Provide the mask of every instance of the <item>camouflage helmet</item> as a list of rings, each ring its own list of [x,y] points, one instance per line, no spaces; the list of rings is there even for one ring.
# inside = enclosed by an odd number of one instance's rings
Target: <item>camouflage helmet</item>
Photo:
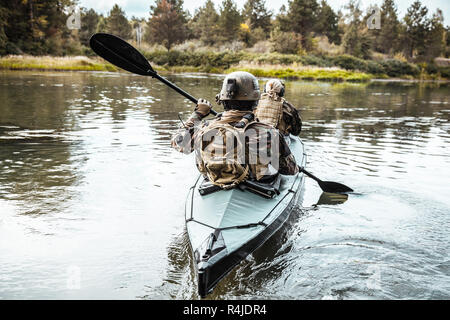
[[[272,79],[268,81],[267,81],[264,87],[264,93],[276,93],[278,96],[283,97],[285,92],[285,84],[282,80],[276,79]]]
[[[220,101],[234,100],[243,101],[256,101],[260,99],[260,90],[258,82],[255,76],[247,72],[239,71],[228,74],[224,80],[221,90],[217,98],[219,102]]]

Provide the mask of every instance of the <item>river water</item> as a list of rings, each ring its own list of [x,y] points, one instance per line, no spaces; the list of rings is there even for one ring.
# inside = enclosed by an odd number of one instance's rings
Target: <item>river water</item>
[[[194,107],[191,103],[158,81],[128,74],[75,72],[71,73],[1,72],[0,77],[0,299],[197,299],[195,274],[184,224],[184,203],[187,192],[197,174],[192,156],[180,154],[170,148],[170,136],[179,125],[178,114],[185,120]],[[450,299],[450,84],[417,84],[409,82],[373,82],[369,84],[339,84],[296,81],[287,83],[286,98],[301,110],[304,126],[301,135],[306,147],[309,170],[321,178],[345,183],[356,191],[347,198],[323,194],[314,181],[307,179],[303,197],[285,227],[225,278],[208,298],[225,299]],[[214,101],[224,76],[175,75],[168,78],[193,95]]]

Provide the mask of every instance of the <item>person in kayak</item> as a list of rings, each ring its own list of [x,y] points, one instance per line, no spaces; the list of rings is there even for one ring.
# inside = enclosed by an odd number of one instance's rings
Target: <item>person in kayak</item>
[[[247,179],[259,181],[267,181],[276,177],[278,173],[289,175],[294,175],[299,171],[294,158],[284,138],[272,126],[256,121],[253,111],[261,97],[257,79],[251,74],[247,72],[233,72],[226,77],[223,83],[221,91],[216,97],[216,101],[224,107],[224,112],[210,121],[201,121],[209,115],[212,107],[211,103],[204,99],[199,99],[193,113],[180,129],[176,132],[171,141],[172,147],[181,152],[186,153],[196,152],[196,162],[198,170],[213,183],[223,188],[230,188]],[[239,142],[240,138],[230,140],[238,140],[237,145],[245,145],[245,161],[234,156],[239,153],[233,145],[230,158],[230,147],[223,144],[228,139],[224,137],[241,137],[244,133],[245,141]],[[275,161],[268,162],[260,158],[259,154],[269,154]],[[224,136],[223,140],[214,138]],[[224,154],[228,156],[224,162]]]
[[[279,130],[282,134],[287,135],[291,134],[297,136],[300,134],[302,126],[302,120],[296,108],[284,98],[285,90],[285,84],[280,80],[276,79],[272,79],[267,81],[264,87],[264,93],[262,94],[255,112],[255,116],[259,121],[271,125]]]

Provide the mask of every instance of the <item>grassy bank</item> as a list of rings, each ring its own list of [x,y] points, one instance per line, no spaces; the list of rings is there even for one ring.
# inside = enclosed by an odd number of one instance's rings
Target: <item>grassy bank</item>
[[[105,63],[99,60],[82,56],[68,57],[37,56],[9,55],[0,58],[0,69],[7,70],[32,70],[55,71],[117,71],[116,67],[108,63]]]
[[[220,73],[227,73],[238,70],[250,72],[259,77],[274,77],[286,79],[295,79],[325,81],[337,81],[364,82],[374,78],[392,78],[428,80],[450,79],[450,68],[438,68],[432,65],[416,65],[403,61],[391,59],[381,61],[363,60],[347,55],[335,56],[293,55],[273,53],[258,54],[240,51],[236,52],[227,51],[223,52],[215,52],[205,51],[193,52],[172,50],[168,52],[159,50],[143,53],[152,64],[157,71],[178,73],[189,72]],[[81,56],[73,57],[27,56],[10,56],[0,57],[0,69],[13,70],[90,71],[120,71],[116,67],[97,57],[91,58]]]
[[[327,81],[367,81],[373,78],[369,75],[361,72],[349,71],[338,68],[326,68],[303,66],[296,63],[285,65],[258,64],[257,66],[243,62],[230,67],[205,65],[194,66],[178,65],[170,65],[166,63],[162,65],[155,64],[154,67],[159,72],[181,73],[186,72],[227,73],[239,70],[250,72],[259,77],[274,77],[288,79],[297,79]],[[7,70],[31,70],[54,71],[119,71],[116,67],[99,59],[95,59],[86,57],[75,57],[25,56],[6,56],[0,58],[0,69]]]
[[[227,70],[227,72],[240,71],[246,71],[251,73],[258,77],[292,79],[327,81],[340,82],[344,81],[355,82],[363,82],[368,81],[374,77],[366,73],[353,71],[344,70],[336,67],[326,68],[307,66],[302,66],[295,64],[285,66],[281,65],[261,65],[241,64]]]

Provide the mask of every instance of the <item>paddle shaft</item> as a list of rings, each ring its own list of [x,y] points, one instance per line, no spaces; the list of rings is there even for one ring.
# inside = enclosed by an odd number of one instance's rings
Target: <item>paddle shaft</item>
[[[149,72],[149,75],[158,80],[162,82],[174,90],[188,99],[192,102],[196,104],[198,103],[198,100],[194,97],[177,86],[171,82],[161,76],[155,72]],[[211,108],[210,113],[215,116],[216,114],[217,116],[217,112]]]
[[[321,181],[322,183],[322,180],[318,178],[309,172],[304,169],[304,168],[299,166],[299,171],[300,171],[306,174],[306,175],[320,183]]]

